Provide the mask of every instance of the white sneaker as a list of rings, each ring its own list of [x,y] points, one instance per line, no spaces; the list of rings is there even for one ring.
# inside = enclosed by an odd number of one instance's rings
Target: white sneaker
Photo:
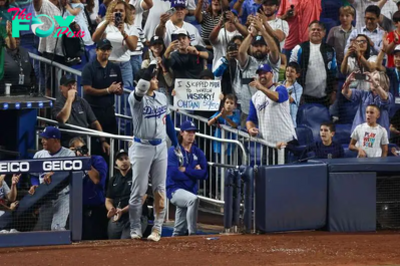
[[[131,239],[139,240],[143,237],[142,236],[134,233],[130,235],[131,237]]]
[[[20,232],[15,229],[12,229],[8,232],[11,233],[18,233]]]
[[[2,230],[1,229],[0,234],[7,234],[10,232],[7,230]]]
[[[161,237],[160,233],[158,231],[154,231],[148,236],[147,240],[150,240],[156,242],[160,241]]]

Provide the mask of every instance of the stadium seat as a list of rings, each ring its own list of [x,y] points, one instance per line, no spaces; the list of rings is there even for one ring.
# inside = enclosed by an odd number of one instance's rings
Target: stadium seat
[[[336,124],[336,132],[333,138],[333,140],[341,144],[347,144],[347,146],[350,142],[351,130],[352,124]]]
[[[298,111],[297,118],[297,125],[302,126],[306,126],[312,130],[314,139],[313,142],[319,141],[319,135],[320,127],[321,123],[326,122],[331,120],[328,108],[325,106],[320,104],[316,104],[312,103],[313,104],[305,104],[301,105]]]

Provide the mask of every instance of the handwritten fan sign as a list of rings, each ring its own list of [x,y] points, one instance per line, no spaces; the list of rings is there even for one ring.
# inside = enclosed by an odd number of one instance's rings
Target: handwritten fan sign
[[[174,107],[185,110],[212,111],[218,111],[220,103],[219,95],[221,94],[221,84],[219,80],[212,80],[190,79],[175,79],[175,90],[176,94],[174,97]]]

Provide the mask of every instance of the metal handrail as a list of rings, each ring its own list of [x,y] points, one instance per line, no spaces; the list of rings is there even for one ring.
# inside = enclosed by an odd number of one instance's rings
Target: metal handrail
[[[80,76],[82,75],[81,71],[74,69],[56,62],[43,57],[30,52],[28,52],[29,56],[33,59],[38,60],[42,62],[50,65],[55,66],[61,69],[69,72],[75,75]]]

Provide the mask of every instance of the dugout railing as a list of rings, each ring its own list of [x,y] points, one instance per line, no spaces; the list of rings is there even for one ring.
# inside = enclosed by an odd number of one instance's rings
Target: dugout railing
[[[171,111],[175,128],[179,128],[183,120],[188,119],[193,120],[199,129],[199,133],[197,137],[197,145],[205,152],[208,161],[220,164],[235,165],[276,165],[285,163],[284,150],[279,150],[275,149],[276,143],[268,143],[264,140],[256,137],[252,137],[243,130],[234,129],[228,126],[221,125],[210,127],[207,124],[207,119],[175,108],[170,106]],[[59,79],[64,74],[70,74],[76,77],[78,84],[78,91],[79,95],[83,96],[83,89],[80,85],[81,71],[72,68],[47,59],[32,53],[29,53],[33,63],[39,83],[40,92],[44,94],[46,85],[50,84],[50,91],[56,93],[56,95],[50,95],[48,98],[55,100],[59,92]],[[116,140],[114,144],[118,149],[122,148],[127,149],[126,135],[131,135],[131,122],[130,109],[127,100],[129,93],[132,91],[124,87],[124,94],[120,96],[115,96],[115,109],[118,125],[118,135],[126,136],[121,138],[113,138]],[[206,198],[215,200],[220,203],[224,200],[224,187],[225,171],[221,168],[209,166],[209,173],[215,177],[215,181],[203,181],[200,185],[199,195]],[[218,139],[227,140],[232,140],[240,142],[244,148],[240,155],[235,146],[229,145],[229,141],[222,142],[226,144],[217,145]],[[94,130],[80,128],[72,126],[68,129],[95,132]],[[221,131],[221,138],[216,138],[212,137],[217,129]],[[46,77],[51,81],[46,84],[45,73],[51,77]],[[43,117],[40,121],[44,122],[51,121]],[[248,159],[244,160],[243,154],[247,154]],[[215,147],[220,148],[216,151]]]
[[[113,166],[115,160],[114,149],[117,141],[123,142],[127,148],[134,137],[131,136],[115,135],[90,129],[68,124],[64,124],[60,125],[57,121],[38,116],[37,118],[39,122],[44,122],[51,125],[61,126],[60,130],[61,132],[77,134],[81,136],[85,136],[87,145],[89,149],[93,138],[104,137],[110,139],[110,146],[109,165]],[[240,151],[240,156],[244,162],[248,161],[246,150],[242,143],[236,140],[226,139],[222,139],[198,133],[198,137],[221,143],[221,146],[230,145],[237,146]],[[201,201],[218,206],[222,208],[225,202],[224,197],[220,198],[209,196],[211,195],[216,195],[212,193],[204,193],[198,195]],[[220,188],[221,195],[224,195],[225,183],[225,179],[223,179],[210,175],[207,186],[203,188]],[[210,169],[216,169],[217,172],[225,173],[225,169],[222,164],[217,164],[209,160],[208,164]],[[36,149],[39,149],[39,134],[41,130],[39,127],[36,132]],[[110,166],[109,171],[109,177],[113,176],[114,172],[114,168]],[[167,218],[169,213],[168,204],[167,205]],[[176,132],[180,130],[179,128],[175,128]]]

